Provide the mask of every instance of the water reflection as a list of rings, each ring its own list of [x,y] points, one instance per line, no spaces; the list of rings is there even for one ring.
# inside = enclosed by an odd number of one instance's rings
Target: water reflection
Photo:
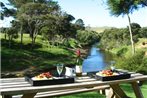
[[[89,51],[89,55],[83,62],[82,67],[83,67],[82,71],[85,72],[90,72],[97,71],[105,69],[108,65],[110,65],[113,60],[113,55],[108,52],[102,51],[100,49],[96,48],[95,44],[94,46],[92,46],[90,53]]]

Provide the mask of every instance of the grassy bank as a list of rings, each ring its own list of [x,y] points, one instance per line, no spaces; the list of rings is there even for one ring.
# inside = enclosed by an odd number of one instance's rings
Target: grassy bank
[[[115,57],[116,64],[115,62],[115,67],[118,68],[125,69],[131,71],[138,72],[143,74],[147,74],[147,44],[143,45],[145,44],[142,43],[147,42],[147,39],[143,38],[142,38],[136,43],[135,44],[135,53],[133,56],[131,51],[131,47],[130,45],[126,46],[123,46],[123,45],[117,48],[113,48],[110,50],[108,51],[110,52],[118,56],[117,57],[116,59]]]
[[[111,48],[113,49],[109,50],[110,52],[115,54],[119,56],[123,56],[127,57],[131,55],[131,46],[129,45],[128,47],[127,45],[125,46],[121,45],[123,46],[116,48]],[[138,42],[136,43],[135,44],[135,52],[142,51],[147,51],[147,44],[145,45],[143,45],[143,42],[147,42],[147,39],[145,38],[140,38]]]
[[[36,43],[34,48],[35,49],[31,50],[31,41],[28,34],[24,34],[23,44],[23,48],[21,50],[20,45],[20,38],[16,39],[12,42],[12,45],[10,49],[8,46],[8,40],[5,40],[2,34],[1,35],[1,68],[2,72],[18,71],[22,71],[29,68],[34,67],[39,69],[40,68],[47,68],[53,66],[54,64],[61,63],[70,64],[75,63],[75,56],[74,51],[67,49],[63,47],[52,46],[48,46],[48,44],[47,43],[42,41],[41,36],[38,36],[37,40],[36,38]]]

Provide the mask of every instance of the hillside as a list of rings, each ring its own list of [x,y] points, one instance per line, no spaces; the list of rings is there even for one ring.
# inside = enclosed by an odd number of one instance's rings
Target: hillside
[[[102,33],[105,29],[111,29],[113,27],[109,27],[105,26],[103,27],[91,27],[90,26],[90,30],[98,32],[98,33]],[[85,29],[89,29],[88,27]]]

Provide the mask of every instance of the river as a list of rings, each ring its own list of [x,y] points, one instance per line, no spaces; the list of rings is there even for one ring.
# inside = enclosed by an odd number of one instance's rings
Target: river
[[[82,71],[85,72],[90,72],[97,71],[105,69],[111,65],[113,62],[114,64],[113,55],[108,52],[103,51],[96,47],[96,45],[93,45],[89,53],[89,54],[86,59],[84,59],[82,66]]]

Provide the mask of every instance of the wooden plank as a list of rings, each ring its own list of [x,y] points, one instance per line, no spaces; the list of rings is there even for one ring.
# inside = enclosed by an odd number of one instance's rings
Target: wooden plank
[[[143,76],[143,75],[139,73],[134,73],[136,74],[131,74],[131,77],[134,77]]]
[[[84,92],[97,91],[97,90],[109,88],[109,86],[98,86],[100,87],[90,88],[85,88],[81,89],[83,88],[79,89],[73,89],[61,91],[56,92],[52,93],[48,92],[50,93],[42,94],[40,94],[34,97],[37,98],[46,98],[54,96],[61,96],[66,95],[79,93]]]
[[[119,84],[114,84],[110,85],[110,86],[118,97],[119,98],[129,98],[120,87]]]
[[[105,86],[101,86],[88,89],[84,88],[70,89],[62,90],[52,91],[37,93],[35,97],[36,98],[46,98],[55,96],[59,96],[73,94],[84,92],[88,92],[92,91],[103,90],[107,89],[110,87],[107,85]],[[16,95],[18,96],[13,96],[13,98],[19,98],[23,95]]]
[[[15,85],[24,84],[28,84],[28,82],[26,81],[22,81],[24,82],[13,82],[5,83],[1,83],[0,87],[1,86],[10,85]]]
[[[16,88],[4,89],[6,88],[1,89],[1,93],[4,94],[17,94],[26,93],[31,92],[29,93],[37,92],[50,91],[54,90],[69,89],[78,88],[85,87],[89,87],[100,86],[110,84],[123,83],[135,81],[147,80],[147,75],[144,75],[144,76],[126,79],[111,81],[104,81],[106,82],[98,81],[92,81],[88,82],[76,83],[66,84],[58,85],[42,86],[33,87],[35,86],[27,87],[20,88],[20,87]]]
[[[1,80],[0,78],[1,83],[6,83],[11,81],[11,82],[24,81],[26,79],[24,78],[2,78]]]
[[[85,79],[81,80],[83,79],[77,80],[75,81],[77,82],[85,82],[96,81],[96,79],[92,78],[88,78],[90,79]]]
[[[12,88],[25,87],[30,87],[32,85],[28,83],[24,83],[26,84],[21,84],[9,85],[2,85],[1,88]]]
[[[133,89],[136,96],[136,98],[144,98],[139,86],[137,82],[131,82],[132,86]]]

